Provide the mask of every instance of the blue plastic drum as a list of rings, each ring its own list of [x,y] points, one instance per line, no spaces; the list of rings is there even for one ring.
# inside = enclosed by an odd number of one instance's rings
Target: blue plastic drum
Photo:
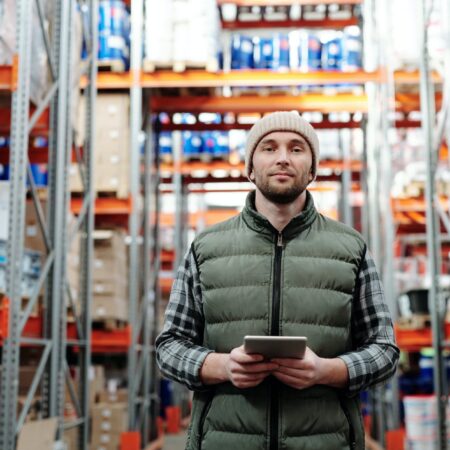
[[[342,38],[338,37],[327,42],[323,45],[322,54],[322,68],[325,70],[342,70],[343,50],[343,42]]]

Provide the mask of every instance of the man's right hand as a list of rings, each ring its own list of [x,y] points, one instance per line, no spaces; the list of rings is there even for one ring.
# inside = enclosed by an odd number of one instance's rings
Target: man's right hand
[[[266,377],[280,366],[276,363],[265,361],[262,355],[250,354],[245,353],[242,345],[232,350],[229,354],[213,353],[208,354],[200,370],[200,375],[202,382],[208,385],[229,381],[235,386],[241,389],[254,387],[261,383]]]
[[[228,378],[232,383],[235,386],[241,389],[254,387],[258,385],[273,371],[278,368],[278,364],[272,362],[264,361],[263,355],[245,353],[243,345],[232,350],[226,363],[225,367]]]

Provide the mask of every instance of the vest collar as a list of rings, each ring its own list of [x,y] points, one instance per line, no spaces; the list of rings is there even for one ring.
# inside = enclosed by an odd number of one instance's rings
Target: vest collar
[[[278,233],[269,220],[257,211],[255,205],[255,191],[251,191],[247,197],[245,206],[242,212],[243,218],[248,227],[259,233],[265,234],[272,237],[274,233]],[[290,239],[294,237],[313,223],[317,216],[317,213],[312,196],[309,191],[306,191],[306,199],[305,206],[302,212],[291,220],[282,231],[283,238]]]

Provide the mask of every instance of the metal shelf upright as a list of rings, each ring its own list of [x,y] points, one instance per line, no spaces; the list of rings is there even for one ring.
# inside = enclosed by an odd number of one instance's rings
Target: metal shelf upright
[[[56,418],[58,422],[57,438],[61,440],[64,430],[78,426],[82,428],[77,448],[87,450],[88,424],[88,370],[90,355],[89,278],[89,243],[92,236],[89,225],[92,221],[91,164],[88,149],[85,177],[87,192],[84,211],[71,231],[75,233],[81,227],[84,231],[83,241],[87,256],[83,258],[82,276],[81,317],[76,317],[78,330],[82,337],[76,344],[84,349],[80,353],[80,387],[81,401],[77,398],[66,359],[67,305],[73,302],[67,289],[66,268],[67,243],[72,238],[67,231],[69,196],[67,183],[68,165],[72,156],[72,137],[71,103],[73,90],[78,88],[78,79],[74,80],[70,65],[71,61],[73,24],[76,1],[61,2],[54,0],[52,4],[51,37],[48,32],[41,1],[21,0],[17,2],[17,21],[18,83],[12,95],[10,170],[10,208],[6,296],[8,329],[3,341],[2,356],[2,376],[0,404],[0,447],[4,450],[15,450],[17,437],[22,428],[36,392],[41,384],[43,417]],[[22,307],[21,290],[22,263],[24,251],[24,228],[27,175],[31,195],[47,252],[39,280],[26,307]],[[49,171],[48,211],[46,219],[33,179],[28,158],[28,140],[30,131],[49,106],[50,112],[48,167]],[[43,100],[30,116],[31,35],[34,2],[38,15],[51,77],[51,84]],[[23,343],[43,349],[21,413],[17,415],[20,357],[20,350]],[[95,60],[96,0],[79,3],[91,9],[91,42],[89,102],[88,111],[91,116],[95,94]],[[46,293],[42,306],[42,334],[35,338],[25,338],[23,333],[33,308],[39,304],[40,293],[44,285]],[[64,411],[65,383],[75,406],[77,419],[70,423],[63,423]]]
[[[441,209],[436,192],[436,174],[440,150],[444,136],[448,139],[450,82],[444,78],[443,91],[443,99],[440,112],[436,114],[434,88],[431,78],[428,32],[431,10],[430,4],[425,0],[416,0],[416,7],[419,15],[421,56],[420,61],[420,88],[422,127],[424,138],[427,174],[425,194],[426,206],[426,221],[428,268],[430,283],[428,299],[432,326],[432,341],[434,352],[434,387],[437,400],[436,404],[438,423],[437,442],[438,448],[444,450],[448,448],[447,427],[448,389],[445,369],[446,365],[443,353],[444,348],[449,346],[445,339],[444,327],[446,306],[440,293],[441,263],[440,215],[448,231],[448,215]],[[442,1],[442,15],[447,36],[449,36],[449,23],[446,15],[450,13],[448,2]],[[450,43],[446,41],[447,45],[444,64],[447,76],[450,65]]]
[[[157,391],[155,384],[156,369],[152,344],[155,338],[153,328],[156,319],[155,312],[157,277],[154,268],[158,258],[152,257],[157,247],[157,235],[152,235],[155,229],[151,219],[152,214],[151,207],[153,195],[153,148],[152,125],[150,121],[150,113],[146,114],[143,122],[143,95],[141,79],[144,4],[142,0],[136,0],[131,3],[131,53],[130,74],[131,78],[130,99],[130,125],[131,131],[130,154],[130,195],[132,207],[129,218],[130,249],[129,256],[129,321],[131,328],[131,343],[128,350],[128,398],[129,430],[140,432],[142,448],[146,445],[154,434],[156,408],[154,398]],[[140,138],[144,124],[147,137],[144,148],[144,162],[141,156],[141,143]]]

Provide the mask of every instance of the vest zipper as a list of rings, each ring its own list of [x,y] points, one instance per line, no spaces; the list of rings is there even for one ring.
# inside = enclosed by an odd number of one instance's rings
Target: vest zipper
[[[282,234],[278,233],[277,241],[275,247],[274,273],[273,276],[273,287],[272,310],[271,335],[275,336],[279,335],[279,326],[280,304],[281,282],[281,261],[283,245],[283,241]]]
[[[283,238],[281,233],[278,233],[277,240],[275,246],[275,253],[273,279],[272,310],[271,333],[269,334],[276,336],[280,334],[279,326],[280,306],[281,284],[281,264],[283,245]],[[271,387],[270,428],[270,450],[278,450],[278,430],[279,400],[279,391],[277,379],[272,379]]]

